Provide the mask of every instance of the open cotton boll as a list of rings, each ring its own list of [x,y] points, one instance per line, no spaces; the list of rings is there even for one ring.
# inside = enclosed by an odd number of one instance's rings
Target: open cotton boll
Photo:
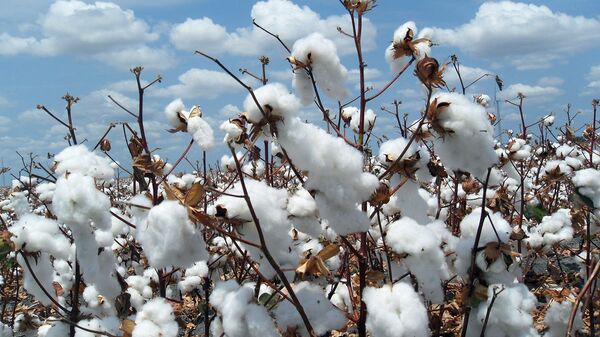
[[[405,67],[408,62],[410,57],[406,55],[395,55],[395,46],[399,47],[404,44],[404,40],[410,30],[415,35],[417,31],[415,22],[410,21],[405,23],[396,29],[394,33],[392,42],[385,51],[385,58],[390,67],[392,72],[397,73],[401,71]]]
[[[229,120],[223,122],[220,126],[220,130],[224,132],[225,134],[223,141],[223,143],[227,144],[231,144],[233,142],[237,141],[242,134],[244,133],[244,129],[239,125],[235,123],[233,123]]]
[[[94,285],[100,294],[107,298],[111,299],[117,296],[120,292],[120,287],[116,277],[116,266],[117,260],[112,250],[108,247],[100,247],[95,239],[94,234],[91,230],[81,229],[73,229],[72,231],[77,247],[77,258],[80,264],[81,271],[84,279],[88,285]]]
[[[528,159],[531,157],[531,146],[527,144],[527,140],[520,138],[512,138],[509,142],[507,147],[509,152],[510,158],[517,161],[520,161]]]
[[[205,260],[207,256],[205,248],[205,244],[200,233],[196,231],[194,226],[189,219],[186,208],[177,201],[167,200],[158,205],[153,207],[148,214],[147,222],[146,226],[138,227],[136,233],[136,237],[139,241],[147,256],[149,264],[155,268],[164,268],[172,266],[188,267],[201,260]]]
[[[321,226],[317,218],[318,214],[318,207],[315,200],[306,189],[300,187],[293,195],[289,197],[287,205],[287,210],[290,216],[289,218],[296,229],[313,237],[318,237],[321,231]]]
[[[185,128],[185,123],[181,119],[179,113],[185,113],[185,106],[183,102],[179,97],[168,104],[164,112],[170,125],[175,129],[181,128]]]
[[[470,266],[471,250],[474,244],[480,220],[482,208],[480,207],[473,210],[471,213],[464,217],[460,224],[461,234],[456,250],[457,256],[455,264],[458,275],[466,275],[467,271]],[[485,217],[483,224],[478,248],[484,247],[488,242],[497,242],[499,237],[501,242],[507,242],[510,236],[512,229],[509,223],[503,219],[501,213],[495,213],[490,210],[486,209],[488,213],[489,217]],[[490,223],[490,218],[494,224]]]
[[[574,231],[571,225],[571,217],[569,209],[560,209],[549,216],[544,216],[541,223],[531,229],[529,236],[525,241],[535,248],[543,246],[550,246],[558,242],[572,240]]]
[[[282,117],[295,115],[301,106],[297,97],[290,93],[288,89],[281,83],[273,83],[262,86],[254,91],[254,95],[261,106],[264,112],[269,114],[273,117]],[[256,105],[252,97],[249,94],[244,101],[244,108],[246,112],[246,118],[252,123],[259,123],[264,117],[260,110]]]
[[[28,256],[24,257],[21,254],[17,255],[17,261],[23,270],[23,287],[29,294],[34,296],[42,305],[47,306],[52,304],[51,300],[40,287],[32,274],[33,273],[37,279],[45,289],[52,289],[53,275],[54,271],[50,260],[50,256],[46,253],[41,253],[38,257]],[[28,263],[31,268],[32,273],[28,267]]]
[[[569,300],[565,300],[561,302],[553,301],[552,300],[549,306],[544,317],[544,323],[548,328],[543,337],[565,337],[567,330],[567,325],[573,305]],[[582,326],[582,318],[581,311],[577,310],[573,326],[573,331],[579,330]]]
[[[259,222],[268,249],[273,257],[281,267],[296,268],[299,259],[292,249],[292,239],[289,233],[292,224],[288,221],[287,202],[287,191],[283,189],[277,189],[269,186],[263,181],[258,181],[251,179],[246,179],[245,184],[254,210]],[[235,219],[247,221],[243,225],[237,226],[237,230],[245,239],[255,243],[260,243],[259,235],[245,199],[225,195],[216,200],[216,205],[225,210],[225,217],[229,219]],[[268,278],[272,278],[276,273],[260,249],[248,245],[247,249],[253,260],[260,264],[260,271]],[[239,181],[227,192],[233,195],[243,195],[243,190]]]
[[[253,297],[253,283],[240,286],[233,280],[222,282],[218,282],[209,299],[210,303],[221,315],[221,327],[225,335],[229,337],[276,337],[280,336],[270,316],[265,307],[252,303]]]
[[[412,180],[408,180],[404,184],[395,194],[391,196],[389,202],[383,206],[383,212],[387,215],[393,215],[399,211],[403,217],[409,217],[421,223],[427,223],[430,221],[428,217],[428,206],[426,201],[421,194],[422,189],[419,188],[419,184]],[[400,179],[396,175],[392,179],[392,186],[396,186],[400,183]]]
[[[113,316],[108,317],[87,319],[85,320],[81,320],[77,322],[78,326],[96,331],[101,331],[116,335],[118,335],[122,332],[119,328],[121,323],[117,317]],[[75,329],[75,337],[94,337],[98,336],[98,334],[87,331],[80,329]]]
[[[89,228],[91,221],[96,228],[106,230],[110,229],[111,223],[111,219],[110,210],[111,204],[108,196],[97,190],[94,180],[91,176],[85,176],[78,172],[74,172],[67,175],[61,176],[57,181],[52,204],[58,220],[68,225],[71,229],[80,228]]]
[[[58,176],[63,175],[68,172],[71,173],[76,173],[102,180],[108,180],[114,178],[114,171],[111,165],[111,161],[107,158],[99,156],[89,151],[85,145],[81,144],[68,147],[64,149],[54,157],[55,165],[54,170]]]
[[[590,198],[593,204],[596,208],[600,207],[600,173],[598,170],[591,168],[587,168],[576,172],[572,180],[573,183],[577,189],[578,193],[582,194],[584,196]]]
[[[56,258],[65,259],[69,258],[71,245],[69,241],[60,230],[58,223],[48,218],[32,214],[27,214],[14,224],[7,229],[12,233],[11,241],[15,244],[16,249],[22,249],[27,252],[34,253],[40,251],[48,253]]]
[[[309,175],[304,187],[308,190],[316,191],[315,199],[319,209],[320,217],[328,220],[329,224],[338,234],[343,235],[355,232],[367,231],[369,222],[367,216],[356,208],[357,204],[367,200],[379,185],[379,180],[372,174],[363,172],[363,156],[358,150],[345,143],[342,138],[332,136],[325,131],[311,124],[305,123],[296,118],[289,118],[278,124],[278,141],[286,150],[292,162],[300,169],[309,171]]]
[[[204,260],[196,263],[191,267],[186,269],[185,276],[178,284],[179,289],[184,293],[189,292],[195,289],[199,289],[203,278],[208,276],[208,272],[209,272],[207,264]]]
[[[55,321],[54,324],[47,324],[41,325],[38,329],[37,333],[38,333],[37,337],[61,337],[68,336],[70,329],[70,325],[59,321]]]
[[[223,170],[227,171],[232,172],[236,171],[236,166],[235,159],[233,156],[229,155],[223,155],[220,160],[220,164]],[[243,157],[243,155],[240,151],[236,152],[236,157],[240,162]]]
[[[105,315],[115,313],[110,301],[105,300],[103,296],[98,293],[97,289],[93,286],[87,286],[84,290],[82,296],[86,303],[88,307],[82,308],[83,312],[89,313],[95,315]]]
[[[392,223],[388,226],[387,233],[385,240],[393,251],[399,254],[408,254],[404,261],[411,272],[415,275],[420,286],[426,298],[434,303],[442,303],[444,300],[444,293],[441,285],[443,281],[449,279],[449,273],[444,254],[441,248],[442,242],[440,237],[434,233],[430,227],[424,226],[419,224],[409,217],[404,217],[399,220]]]
[[[368,316],[367,314],[366,328],[372,337],[425,337],[429,336],[429,325],[427,311],[423,302],[419,295],[415,292],[411,285],[400,282],[391,286],[386,284],[382,288],[366,287],[363,293],[363,299],[367,307]]]
[[[265,172],[265,165],[263,161],[259,160],[255,161],[251,161],[247,163],[242,166],[242,172],[248,175],[249,176],[256,178],[263,176]]]
[[[39,197],[40,201],[51,201],[54,193],[55,185],[54,183],[48,182],[49,183],[45,183],[37,185],[36,184],[35,190]]]
[[[54,259],[53,265],[55,272],[53,279],[54,282],[58,282],[61,286],[65,293],[68,293],[71,289],[75,279],[73,271],[67,261],[58,259]]]
[[[506,287],[497,297],[492,307],[486,328],[485,335],[499,337],[538,337],[539,335],[533,326],[533,320],[531,313],[536,307],[537,301],[535,296],[527,288],[524,284],[515,283],[507,286],[493,284],[488,287],[487,294],[487,301],[480,303],[470,318],[467,337],[476,337],[480,335],[487,312],[488,308],[493,297],[494,291],[498,292],[502,287]]]
[[[206,151],[213,147],[214,141],[213,131],[211,127],[205,120],[198,116],[188,119],[187,124],[187,129],[188,133],[192,134],[192,138],[201,149],[201,150]]]
[[[13,332],[10,326],[0,322],[0,336],[5,337],[11,337],[13,336]]]
[[[373,127],[375,123],[376,117],[376,116],[373,110],[369,109],[368,108],[365,112],[364,117],[364,131],[370,131]],[[360,129],[360,113],[359,113],[352,118],[350,122],[350,126],[355,133],[359,133]]]
[[[337,53],[337,49],[334,43],[319,33],[313,33],[305,37],[300,39],[295,42],[292,48],[290,62],[298,68],[294,70],[294,76],[292,84],[295,90],[299,93],[304,105],[310,104],[313,100],[314,96],[314,92],[310,77],[306,73],[305,68],[300,68],[302,65],[310,67],[316,83],[324,92],[328,96],[339,101],[343,100],[347,94],[345,86],[345,82],[347,75],[347,70],[341,63]]]
[[[433,140],[435,152],[440,158],[445,167],[453,171],[459,170],[469,172],[481,180],[485,180],[487,169],[497,163],[498,157],[494,149],[493,128],[488,119],[484,108],[468,99],[463,95],[455,93],[442,93],[432,96],[430,110],[427,116],[437,135]]]
[[[308,318],[314,330],[317,335],[322,335],[334,329],[340,329],[346,325],[346,319],[343,313],[328,300],[324,291],[320,286],[304,281],[293,286],[294,291]],[[298,333],[302,336],[308,336],[308,333],[298,312],[294,306],[288,301],[283,301],[275,310],[275,317],[280,330],[284,331],[288,328],[298,328]]]
[[[131,337],[176,337],[179,331],[177,322],[175,320],[175,316],[173,312],[172,307],[164,298],[156,298],[146,302],[137,314],[135,320],[135,326]]]

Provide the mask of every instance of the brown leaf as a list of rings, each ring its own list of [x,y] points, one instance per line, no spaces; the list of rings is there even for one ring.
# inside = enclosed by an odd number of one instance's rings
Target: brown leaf
[[[385,279],[385,274],[380,271],[370,270],[366,272],[366,277],[368,285],[369,284],[375,285],[381,282]]]
[[[60,284],[60,283],[57,282],[56,281],[52,282],[52,286],[55,291],[56,296],[62,296],[64,294],[64,290]]]
[[[333,243],[331,243],[318,252],[317,255],[318,256],[325,261],[339,254],[340,248],[337,244]]]
[[[127,319],[126,319],[122,321],[120,328],[120,330],[124,332],[124,333],[123,337],[131,337],[136,324],[135,323],[134,321]]]
[[[198,182],[191,185],[193,186],[190,189],[186,194],[184,200],[184,204],[194,207],[195,206],[203,200],[204,196],[204,189],[202,184]]]

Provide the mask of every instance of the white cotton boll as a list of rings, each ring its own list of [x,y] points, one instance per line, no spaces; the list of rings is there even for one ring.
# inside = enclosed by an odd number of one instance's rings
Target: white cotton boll
[[[426,200],[421,197],[418,183],[408,179],[404,184],[390,199],[390,201],[382,208],[387,215],[396,210],[400,211],[403,217],[409,217],[421,223],[429,223],[428,212],[428,206]],[[393,182],[392,186],[396,186],[400,180],[396,175],[392,180]]]
[[[24,216],[30,212],[31,206],[28,200],[28,193],[25,191],[21,192],[14,192],[10,194],[9,200],[5,200],[0,202],[1,207],[2,205],[2,210],[8,211],[12,210],[15,214],[19,218]]]
[[[195,289],[199,289],[202,283],[202,279],[208,276],[208,272],[209,272],[207,263],[205,261],[201,261],[196,263],[191,267],[186,269],[184,278],[177,284],[180,290],[185,293],[189,292]]]
[[[567,325],[573,305],[570,301],[564,300],[563,302],[551,301],[544,317],[544,323],[548,328],[543,337],[562,337],[566,335],[567,329]],[[577,310],[573,326],[573,331],[579,330],[582,326],[582,318],[581,311]]]
[[[346,279],[342,279],[337,285],[331,298],[331,303],[341,310],[351,313],[353,310],[353,306],[347,285],[343,282],[347,282]],[[333,284],[329,284],[326,288],[326,294],[330,293],[334,286]]]
[[[298,40],[293,44],[291,55],[296,61],[311,67],[314,79],[319,88],[328,96],[339,101],[343,100],[348,93],[344,86],[347,75],[347,70],[341,63],[337,53],[337,49],[334,43],[330,40],[324,37],[319,33],[312,33],[306,37]],[[293,86],[295,90],[299,92],[302,99],[302,103],[306,105],[313,101],[314,93],[310,77],[306,73],[304,68],[294,70]]]
[[[239,139],[240,135],[245,131],[239,125],[232,122],[228,120],[223,122],[220,126],[220,130],[224,132],[225,133],[225,137],[224,138],[223,143],[228,144],[229,144]]]
[[[365,287],[363,294],[363,299],[367,307],[368,316],[367,314],[366,328],[372,337],[424,337],[429,336],[428,320],[427,311],[421,298],[414,290],[411,285],[404,283],[397,283],[392,286],[385,285],[381,288]]]
[[[542,118],[542,122],[544,126],[549,126],[553,125],[553,124],[555,120],[555,116],[551,114],[549,115],[547,115]]]
[[[376,118],[376,116],[373,110],[369,109],[367,109],[364,115],[364,130],[365,132],[369,131],[373,128]],[[353,117],[350,122],[350,126],[355,133],[359,133],[360,127],[360,113],[356,113]]]
[[[394,44],[402,44],[410,28],[413,34],[417,34],[417,31],[415,23],[411,21],[405,23],[401,26],[395,30],[393,37],[393,41],[385,51],[385,58],[387,62],[390,66],[391,72],[398,73],[405,67],[409,60],[409,56],[402,56],[398,58],[394,58]]]
[[[148,258],[149,264],[155,268],[164,268],[172,266],[178,266],[187,267],[201,260],[206,259],[206,255],[205,244],[200,233],[196,231],[188,216],[187,209],[177,201],[167,200],[158,205],[153,207],[148,214],[147,225],[141,228],[137,227],[136,237],[140,242]]]
[[[539,335],[533,325],[533,321],[531,313],[536,307],[537,301],[535,296],[527,288],[524,284],[515,283],[507,286],[493,284],[488,287],[487,298],[487,302],[481,302],[472,315],[469,322],[468,337],[475,337],[480,335],[488,308],[493,297],[493,292],[505,288],[497,297],[493,305],[485,331],[486,336],[511,337],[538,337]]]
[[[227,155],[223,155],[220,160],[220,163],[223,170],[227,171],[232,172],[236,171],[236,166],[235,159],[233,156]],[[242,157],[243,159],[243,154],[240,152],[236,152],[236,159],[237,157],[240,162]]]
[[[85,176],[78,173],[70,173],[72,174],[62,176],[57,180],[56,187],[52,202],[55,213],[59,221],[63,222],[73,229],[78,228],[88,228],[91,220],[95,226],[100,229],[110,229],[111,221],[110,209],[111,205],[108,196],[97,190],[93,177]]]
[[[470,266],[471,250],[474,244],[476,235],[480,220],[481,214],[481,207],[475,209],[462,220],[460,224],[461,234],[456,249],[457,258],[455,264],[456,270],[459,275],[466,275],[467,271]],[[490,242],[497,242],[499,237],[501,242],[507,242],[510,236],[512,229],[509,223],[503,219],[501,213],[495,213],[490,210],[487,210],[489,217],[485,217],[483,224],[478,248],[483,247]],[[489,222],[491,218],[492,223]],[[498,235],[496,238],[496,231]]]
[[[306,189],[316,191],[315,199],[319,208],[320,217],[328,220],[330,225],[338,234],[343,235],[355,232],[367,231],[369,222],[367,216],[356,208],[356,204],[367,200],[379,185],[379,180],[372,174],[363,172],[363,156],[358,150],[345,143],[343,139],[330,135],[325,131],[311,124],[304,123],[297,118],[291,118],[278,125],[279,132],[278,141],[286,150],[293,163],[300,169],[310,171],[309,176],[305,184]]]
[[[38,331],[38,337],[64,337],[69,335],[70,327],[68,324],[58,321],[53,324],[45,324],[39,327],[37,333]]]
[[[87,286],[84,290],[82,296],[85,301],[87,306],[84,311],[97,315],[104,315],[114,313],[114,309],[112,308],[111,301],[105,299],[102,295],[98,293],[97,289],[93,286]]]
[[[398,254],[408,254],[404,261],[409,269],[416,277],[421,287],[426,298],[435,303],[442,303],[444,300],[444,294],[441,285],[442,281],[449,279],[449,273],[444,254],[441,249],[442,241],[440,237],[434,233],[430,227],[420,225],[412,219],[407,217],[404,217],[399,220],[392,223],[388,226],[386,240],[391,249]]]
[[[346,319],[343,313],[328,300],[324,291],[320,286],[304,281],[293,286],[295,292],[301,305],[302,305],[309,320],[316,334],[321,335],[334,329],[340,329],[346,325]],[[288,300],[280,304],[275,310],[275,315],[278,326],[283,332],[289,328],[298,328],[298,333],[302,336],[308,336],[308,333],[299,314],[296,309]]]
[[[17,255],[17,261],[23,270],[23,287],[29,294],[34,296],[42,305],[47,306],[52,304],[51,300],[40,287],[34,278],[27,265],[28,262],[31,269],[41,284],[45,289],[52,289],[53,275],[54,271],[50,260],[50,256],[46,253],[42,253],[36,258],[29,256],[26,257],[27,261],[26,261],[21,254]]]
[[[247,284],[241,287],[233,280],[222,282],[218,282],[209,299],[210,303],[220,314],[222,318],[222,329],[225,335],[229,337],[278,337],[279,335],[271,318],[265,307],[250,302],[253,298],[253,284]]]
[[[144,304],[141,311],[137,313],[135,320],[135,326],[131,337],[176,337],[179,330],[171,305],[163,298],[155,298]]]
[[[512,138],[508,144],[508,149],[511,159],[518,161],[526,160],[531,157],[531,146],[527,144],[527,140],[520,138]]]
[[[53,265],[55,272],[53,279],[53,281],[58,282],[61,286],[65,293],[68,293],[71,289],[74,282],[74,274],[72,270],[67,261],[63,260],[55,259]]]
[[[544,171],[542,172],[542,176],[553,175],[553,176],[558,175],[565,175],[569,174],[573,171],[571,167],[567,165],[567,163],[563,160],[548,160],[545,166],[544,167]]]
[[[563,159],[569,156],[577,156],[578,152],[575,148],[567,144],[562,144],[555,149],[557,158]]]
[[[270,83],[255,90],[254,94],[257,100],[265,112],[266,113],[270,111],[271,116],[285,117],[286,116],[294,116],[300,107],[300,102],[282,83]],[[249,94],[244,101],[244,108],[246,112],[246,116],[249,121],[253,123],[259,123],[264,117],[260,110],[256,105],[252,97]]]
[[[205,120],[200,117],[191,117],[187,122],[187,129],[188,133],[192,134],[192,137],[201,150],[206,151],[212,148],[214,144],[214,140],[213,131],[211,127]]]
[[[259,161],[252,161],[247,163],[242,166],[242,172],[247,175],[253,177],[257,178],[263,176],[265,172],[265,164],[263,161],[257,160]]]
[[[55,184],[48,182],[50,183],[45,183],[37,185],[35,188],[36,193],[38,193],[40,201],[51,201],[54,193],[55,188]]]
[[[591,168],[587,168],[576,172],[572,180],[574,185],[576,186],[578,192],[584,196],[590,198],[593,203],[594,207],[600,207],[600,173],[598,170]]]
[[[488,108],[490,105],[491,99],[488,95],[484,94],[482,94],[474,96],[474,101],[479,104],[485,108]]]
[[[119,335],[121,331],[119,328],[121,323],[117,317],[113,316],[107,316],[109,317],[87,319],[85,320],[80,320],[77,324],[81,327],[97,331],[101,331],[116,335]],[[87,331],[80,329],[75,329],[75,337],[94,337],[98,336],[98,334]]]
[[[263,181],[258,181],[246,178],[245,184],[256,215],[258,219],[268,248],[270,252],[281,267],[296,268],[298,261],[298,256],[292,253],[292,240],[289,234],[291,224],[288,219],[287,204],[287,191],[283,189],[277,189],[269,186]],[[245,200],[230,196],[221,196],[215,203],[226,210],[226,217],[230,219],[237,219],[247,221],[243,225],[238,226],[238,230],[245,239],[256,243],[260,242],[257,230]],[[253,246],[246,247],[253,259],[260,264],[260,271],[268,278],[274,277],[275,272],[261,251]],[[239,181],[227,192],[235,195],[244,195]]]
[[[290,215],[297,217],[306,217],[316,215],[317,211],[317,207],[316,203],[314,199],[306,189],[300,188],[288,199],[287,209]]]
[[[71,243],[69,241],[60,230],[58,223],[48,218],[32,214],[26,214],[15,223],[8,228],[12,235],[11,239],[14,244],[16,249],[23,249],[24,251],[34,253],[40,251],[47,252],[56,258],[65,259],[69,257]]]
[[[438,106],[435,118],[431,123],[436,126],[438,135],[434,139],[434,149],[446,168],[454,171],[458,170],[470,172],[481,180],[485,180],[487,169],[497,163],[498,158],[494,149],[493,128],[488,119],[484,108],[468,99],[463,95],[455,93],[440,93],[433,96],[431,102],[436,102]],[[448,106],[440,106],[441,103],[449,103]]]
[[[114,171],[110,164],[112,162],[107,158],[101,157],[89,151],[85,145],[81,144],[68,147],[63,150],[54,157],[55,165],[54,170],[58,176],[68,173],[77,173],[98,179],[107,180],[114,178]]]
[[[164,112],[170,125],[175,129],[185,127],[185,124],[181,120],[178,113],[184,113],[185,106],[183,102],[179,97],[168,104]]]
[[[541,223],[531,229],[530,238],[524,239],[533,247],[550,246],[558,242],[572,240],[574,231],[571,225],[571,217],[569,209],[560,209],[549,216],[544,216]]]

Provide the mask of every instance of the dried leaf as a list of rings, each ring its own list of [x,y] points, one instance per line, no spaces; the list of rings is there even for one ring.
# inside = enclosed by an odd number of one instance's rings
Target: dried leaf
[[[126,319],[122,321],[120,328],[120,330],[124,332],[124,333],[123,337],[131,337],[136,324],[135,323],[134,321],[127,319]]]
[[[190,189],[186,194],[184,200],[184,204],[194,207],[202,201],[204,197],[204,189],[202,184],[198,182],[191,185],[193,186]]]

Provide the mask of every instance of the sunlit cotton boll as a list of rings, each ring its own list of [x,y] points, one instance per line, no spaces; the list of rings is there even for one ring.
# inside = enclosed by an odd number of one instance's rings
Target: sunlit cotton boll
[[[343,100],[347,94],[345,86],[345,82],[347,75],[347,70],[341,63],[334,43],[330,40],[325,38],[319,33],[313,33],[304,38],[297,40],[293,46],[291,56],[289,59],[296,67],[292,84],[294,88],[299,94],[304,105],[312,103],[315,95],[311,79],[307,73],[305,68],[300,68],[301,65],[310,67],[313,76],[318,87],[328,96],[339,101]]]

